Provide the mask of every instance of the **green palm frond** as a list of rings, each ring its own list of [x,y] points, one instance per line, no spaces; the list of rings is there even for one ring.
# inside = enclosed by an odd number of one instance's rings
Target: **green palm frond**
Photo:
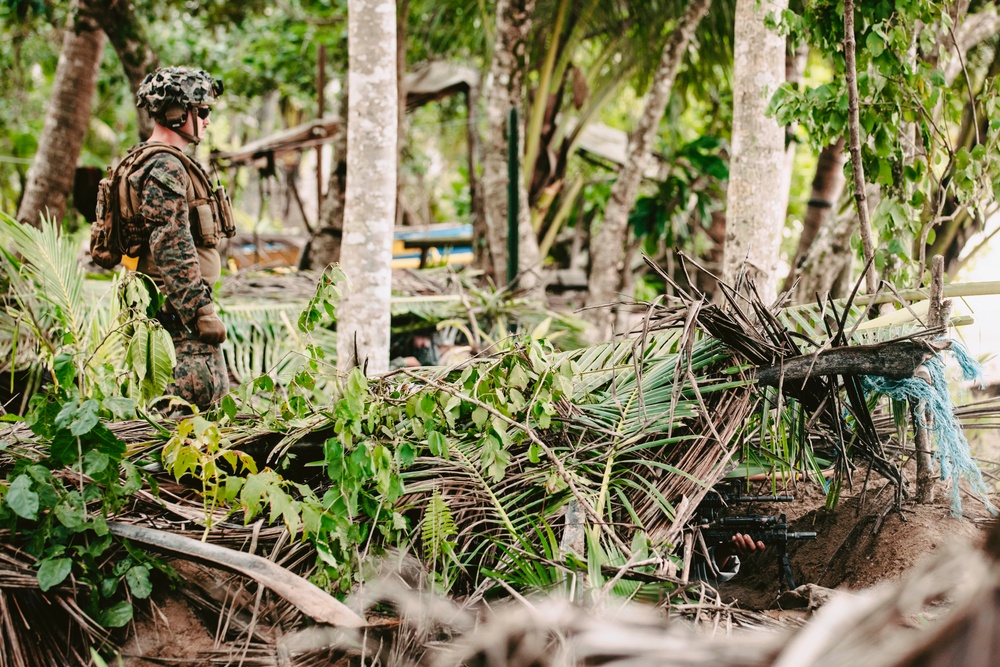
[[[22,294],[22,298],[28,297],[46,302],[59,311],[61,320],[75,340],[82,338],[87,320],[83,297],[84,272],[77,259],[79,245],[72,237],[62,234],[58,225],[45,219],[40,229],[19,223],[8,215],[0,213],[0,240],[24,260],[19,265],[26,278],[31,281],[36,289],[33,294]],[[8,256],[8,261],[13,262],[13,257]]]

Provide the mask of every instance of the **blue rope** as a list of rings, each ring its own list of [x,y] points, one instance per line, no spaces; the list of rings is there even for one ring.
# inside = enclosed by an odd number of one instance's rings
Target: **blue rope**
[[[969,444],[956,417],[945,377],[943,361],[939,353],[923,365],[929,370],[933,386],[918,377],[894,380],[879,376],[862,376],[862,384],[866,391],[879,393],[898,401],[917,401],[917,418],[926,425],[925,416],[929,414],[933,421],[932,430],[937,447],[934,456],[940,467],[942,480],[951,479],[952,514],[961,515],[961,502],[959,480],[964,477],[989,510],[995,514],[996,510],[988,499],[988,491],[978,467],[972,458]],[[949,349],[961,367],[964,379],[969,381],[979,379],[981,384],[982,368],[957,341],[952,341]]]

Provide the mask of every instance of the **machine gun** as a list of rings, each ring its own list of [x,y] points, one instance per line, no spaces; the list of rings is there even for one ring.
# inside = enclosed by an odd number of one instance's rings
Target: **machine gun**
[[[779,554],[779,577],[782,577],[790,591],[796,587],[792,573],[787,549],[789,541],[816,539],[816,532],[789,532],[785,514],[718,517],[721,510],[735,503],[766,502],[792,502],[793,496],[751,496],[741,495],[731,488],[724,488],[708,492],[699,507],[696,515],[701,534],[707,548],[731,543],[735,534],[745,534],[769,547],[776,548]]]

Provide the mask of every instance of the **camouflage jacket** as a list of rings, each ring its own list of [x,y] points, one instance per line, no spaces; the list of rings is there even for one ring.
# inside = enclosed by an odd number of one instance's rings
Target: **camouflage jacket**
[[[199,308],[211,304],[211,289],[202,278],[198,254],[190,226],[187,198],[188,175],[180,159],[161,152],[151,157],[135,168],[128,177],[139,199],[139,213],[145,220],[149,230],[149,256],[159,271],[162,282],[160,287],[183,323],[191,322]]]

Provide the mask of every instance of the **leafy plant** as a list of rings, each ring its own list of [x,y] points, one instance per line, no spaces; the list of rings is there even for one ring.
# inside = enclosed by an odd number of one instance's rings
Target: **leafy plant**
[[[163,448],[162,455],[163,466],[180,482],[187,475],[200,482],[205,515],[205,527],[202,540],[206,540],[215,522],[216,510],[232,502],[237,498],[245,479],[235,474],[241,469],[253,473],[257,472],[256,462],[250,456],[233,448],[221,438],[218,427],[199,416],[180,421],[175,432]]]
[[[44,592],[61,585],[71,575],[88,590],[88,612],[106,627],[119,627],[131,620],[132,609],[121,586],[123,581],[130,595],[142,599],[150,594],[149,576],[154,562],[139,551],[124,549],[109,534],[107,522],[144,483],[144,472],[125,458],[126,446],[104,422],[136,416],[137,405],[162,391],[172,372],[172,343],[146,315],[152,304],[149,293],[136,282],[122,282],[123,304],[102,310],[85,306],[83,273],[76,260],[77,243],[49,222],[37,230],[0,214],[0,250],[9,286],[4,312],[15,340],[29,343],[51,379],[49,385],[32,397],[23,421],[46,447],[44,454],[33,451],[18,452],[6,481],[0,483],[0,520],[24,541],[26,551],[38,559],[38,584]]]
[[[995,148],[1000,137],[1000,123],[993,119],[1000,103],[994,65],[973,67],[965,53],[951,54],[951,45],[958,28],[949,5],[930,2],[887,3],[856,3],[857,80],[860,103],[861,154],[866,178],[881,188],[881,198],[871,217],[878,235],[874,266],[885,276],[898,276],[901,282],[919,284],[925,275],[923,264],[928,252],[945,254],[949,263],[956,262],[967,238],[980,223],[1000,186],[1000,165]],[[843,48],[843,5],[831,2],[813,2],[800,11],[786,10],[780,18],[780,26],[794,42],[807,44],[833,64],[833,79],[813,86],[784,85],[772,96],[770,112],[782,126],[797,124],[817,151],[845,135],[848,109]],[[996,46],[984,44],[992,61]],[[956,59],[962,68],[954,68],[948,59]],[[979,17],[964,14],[970,22]]]

